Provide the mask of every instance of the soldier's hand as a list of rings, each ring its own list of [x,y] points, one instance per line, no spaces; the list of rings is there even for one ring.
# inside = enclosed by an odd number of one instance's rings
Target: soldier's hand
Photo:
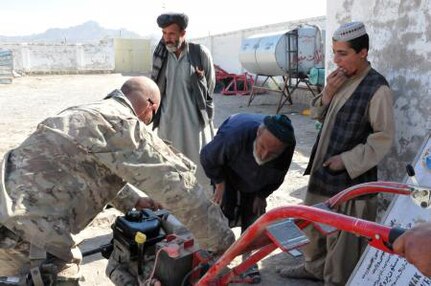
[[[135,206],[136,209],[139,210],[146,208],[148,209],[155,210],[162,209],[163,207],[161,204],[155,201],[150,198],[146,197],[140,197],[138,201]]]
[[[258,215],[259,216],[265,213],[266,207],[267,206],[266,199],[256,196],[253,203],[253,213]]]
[[[214,194],[212,199],[215,204],[221,205],[221,202],[222,204],[225,188],[225,183],[223,182],[221,183],[215,184],[215,189]]]

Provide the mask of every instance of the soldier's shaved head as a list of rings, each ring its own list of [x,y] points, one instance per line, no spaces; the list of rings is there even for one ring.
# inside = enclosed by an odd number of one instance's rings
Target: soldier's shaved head
[[[121,88],[121,90],[128,98],[131,102],[134,108],[140,108],[140,105],[145,105],[148,99],[155,103],[159,104],[160,100],[160,93],[158,87],[154,82],[154,81],[146,77],[135,77],[131,78],[125,82]]]
[[[131,78],[125,82],[121,88],[121,90],[125,96],[129,99],[135,111],[139,118],[147,124],[151,123],[152,115],[158,110],[160,103],[160,92],[158,87],[153,80],[149,78],[141,76],[143,77],[135,77]]]

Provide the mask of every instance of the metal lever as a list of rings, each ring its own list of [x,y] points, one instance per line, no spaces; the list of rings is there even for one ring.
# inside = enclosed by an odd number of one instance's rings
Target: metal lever
[[[423,208],[427,208],[431,206],[431,190],[426,188],[419,187],[419,184],[415,176],[415,171],[412,165],[408,164],[407,166],[406,164],[406,169],[407,173],[411,180],[414,186],[412,189],[410,197],[416,204]]]
[[[406,167],[406,171],[411,180],[415,186],[419,186],[419,184],[415,176],[415,172],[414,168],[411,164],[407,164]]]

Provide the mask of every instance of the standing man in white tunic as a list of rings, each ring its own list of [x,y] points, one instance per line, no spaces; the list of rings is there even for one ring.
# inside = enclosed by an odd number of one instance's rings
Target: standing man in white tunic
[[[161,14],[157,19],[158,26],[162,28],[163,36],[153,54],[153,63],[152,78],[158,85],[161,91],[161,105],[154,119],[153,128],[157,130],[159,137],[168,141],[197,165],[197,178],[202,185],[208,185],[209,182],[201,166],[199,157],[200,149],[213,139],[214,135],[213,119],[214,107],[212,98],[215,85],[215,73],[212,59],[209,51],[206,47],[186,41],[185,37],[188,20],[188,15],[177,13]]]

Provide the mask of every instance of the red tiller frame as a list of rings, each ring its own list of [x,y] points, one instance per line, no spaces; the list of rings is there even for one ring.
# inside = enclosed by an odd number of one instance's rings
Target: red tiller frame
[[[269,211],[263,215],[241,235],[241,237],[230,247],[195,285],[198,286],[211,286],[228,285],[233,279],[264,258],[279,247],[271,240],[267,227],[279,221],[291,218],[295,219],[295,224],[301,229],[312,223],[320,223],[334,227],[340,230],[345,231],[368,238],[370,245],[376,248],[389,253],[393,253],[389,237],[393,228],[376,223],[336,213],[326,210],[310,206],[300,205],[290,205],[292,206],[279,207]],[[378,182],[366,183],[354,186],[339,193],[325,202],[328,207],[333,208],[349,200],[365,195],[380,193],[388,193],[404,195],[410,195],[413,188],[406,184],[382,181]],[[226,273],[223,272],[231,261],[241,254],[258,249],[246,260]]]
[[[251,88],[254,84],[254,80],[252,76],[246,72],[242,74],[229,73],[217,65],[214,65],[216,73],[216,83],[221,83],[222,82],[226,84],[221,91],[221,94],[226,95],[247,95],[251,93]],[[242,88],[240,88],[240,83],[242,84]]]

